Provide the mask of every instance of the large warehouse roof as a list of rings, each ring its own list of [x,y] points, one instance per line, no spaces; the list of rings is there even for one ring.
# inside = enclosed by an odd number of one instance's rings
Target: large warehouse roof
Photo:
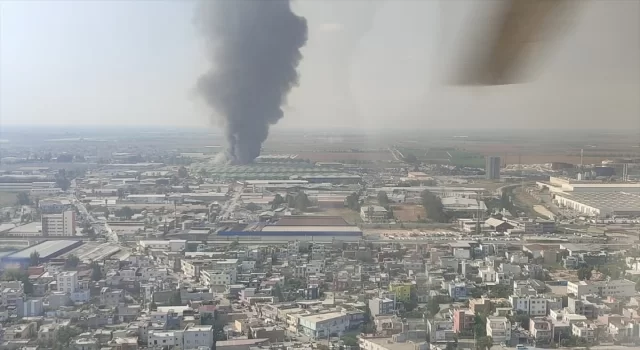
[[[81,241],[73,240],[57,240],[55,241],[46,241],[29,247],[25,249],[10,255],[5,258],[14,259],[28,259],[33,252],[38,252],[40,258],[44,259],[56,254],[57,253],[62,250],[70,247],[76,244]]]
[[[640,193],[618,192],[573,192],[560,195],[557,195],[580,203],[589,207],[614,211],[640,211]]]
[[[360,229],[356,226],[280,226],[274,225],[276,226],[266,226],[260,231],[263,232],[321,232],[360,232]]]
[[[347,226],[348,224],[342,217],[336,216],[285,216],[280,219],[276,224],[278,226]]]

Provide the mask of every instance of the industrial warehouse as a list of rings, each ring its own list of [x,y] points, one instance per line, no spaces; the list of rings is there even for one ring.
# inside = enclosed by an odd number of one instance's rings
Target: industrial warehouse
[[[15,268],[25,268],[29,266],[32,253],[37,253],[39,257],[39,261],[44,263],[63,254],[67,253],[81,246],[84,242],[77,240],[53,240],[51,241],[46,241],[36,244],[24,249],[2,257],[2,265],[4,269]]]
[[[305,163],[279,164],[267,164],[255,163],[257,164],[237,165],[230,164],[211,167],[207,169],[213,178],[221,180],[229,179],[240,180],[305,180],[310,183],[336,183],[338,184],[357,183],[361,180],[361,176],[342,172],[336,169],[325,167],[320,167]]]
[[[217,236],[230,237],[261,237],[261,239],[277,239],[286,237],[290,239],[309,240],[313,240],[317,238],[340,240],[347,240],[360,239],[362,236],[362,232],[357,226],[349,225],[342,217],[328,216],[288,216],[276,220],[275,222],[257,223],[252,225],[240,224],[235,224],[224,227],[217,231]]]
[[[622,216],[635,217],[640,216],[640,184],[620,182],[621,183],[607,183],[591,181],[580,181],[555,177],[550,177],[549,182],[537,182],[538,188],[547,189],[552,194],[554,203],[561,208],[575,212],[578,214],[593,217],[611,217]]]

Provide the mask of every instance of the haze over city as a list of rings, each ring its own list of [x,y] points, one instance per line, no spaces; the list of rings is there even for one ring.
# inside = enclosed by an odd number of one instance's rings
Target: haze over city
[[[406,127],[432,129],[458,127],[485,129],[506,128],[604,128],[619,129],[638,128],[640,84],[640,29],[637,19],[639,1],[589,1],[572,19],[566,34],[553,43],[554,51],[540,60],[529,83],[489,87],[452,87],[443,83],[442,75],[455,52],[451,48],[463,19],[468,15],[468,2],[458,1],[454,4],[435,1],[338,2],[293,1],[293,10],[308,21],[308,42],[302,49],[303,58],[299,66],[300,85],[291,91],[282,119],[274,128],[350,127],[371,128]],[[164,125],[210,127],[209,110],[195,91],[196,80],[207,70],[204,42],[194,25],[194,1],[2,1],[0,7],[0,125]]]

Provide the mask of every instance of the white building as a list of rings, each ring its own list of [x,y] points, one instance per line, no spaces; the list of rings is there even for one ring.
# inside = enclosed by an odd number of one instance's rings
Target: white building
[[[77,271],[65,271],[58,274],[56,278],[57,286],[58,291],[66,293],[74,293],[78,290],[78,286]]]
[[[139,247],[142,249],[151,249],[164,250],[172,252],[180,252],[185,250],[186,246],[186,240],[143,240],[138,242]]]
[[[568,282],[567,285],[567,292],[574,294],[577,298],[590,294],[596,294],[605,297],[609,296],[616,297],[630,297],[636,295],[635,283],[625,279],[620,280],[598,281],[590,281]]]
[[[495,283],[497,280],[497,274],[494,268],[489,266],[488,267],[484,267],[479,269],[479,276],[485,284],[486,283]]]
[[[42,218],[41,222],[42,226],[42,232],[43,236],[74,236],[76,231],[76,219],[74,211],[66,211],[61,214],[50,214],[42,215]]]
[[[188,350],[188,349],[211,348],[213,345],[213,327],[210,325],[197,325],[189,324],[182,330],[174,330],[170,331],[160,330],[150,330],[148,334],[148,347],[154,349],[158,349],[166,347]]]
[[[313,339],[320,339],[325,338],[331,335],[338,335],[348,330],[349,328],[349,315],[341,312],[330,312],[299,317],[299,325],[303,334]]]
[[[235,284],[237,279],[237,271],[234,269],[218,269],[214,270],[200,270],[200,282],[205,286],[211,286],[228,285]]]
[[[595,342],[596,328],[597,328],[595,324],[586,322],[577,322],[572,325],[572,335],[577,336],[575,337],[586,339],[590,343]]]
[[[511,323],[506,317],[502,317],[488,316],[486,324],[486,335],[492,337],[494,344],[499,344],[504,342],[508,343],[511,337]]]
[[[545,316],[547,312],[547,299],[542,297],[534,296],[519,296],[513,295],[509,297],[512,305],[512,309],[517,313],[521,313],[532,316]]]

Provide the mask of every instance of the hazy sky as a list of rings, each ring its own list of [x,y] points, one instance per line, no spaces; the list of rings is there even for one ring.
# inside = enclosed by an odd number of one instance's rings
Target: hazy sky
[[[533,127],[635,128],[640,130],[640,0],[581,0],[582,7],[567,34],[553,44],[554,50],[530,83],[495,87],[444,87],[439,80],[452,58],[451,44],[460,33],[460,24],[470,13],[469,1],[449,1],[445,7],[439,0],[348,1],[295,1],[294,10],[308,20],[309,37],[300,69],[300,86],[291,93],[281,127],[326,127],[337,126],[377,128],[402,127],[484,128]],[[207,67],[202,41],[193,25],[195,2],[181,1],[6,1],[0,0],[0,124],[174,125],[209,126],[209,111],[194,92],[196,79]]]

